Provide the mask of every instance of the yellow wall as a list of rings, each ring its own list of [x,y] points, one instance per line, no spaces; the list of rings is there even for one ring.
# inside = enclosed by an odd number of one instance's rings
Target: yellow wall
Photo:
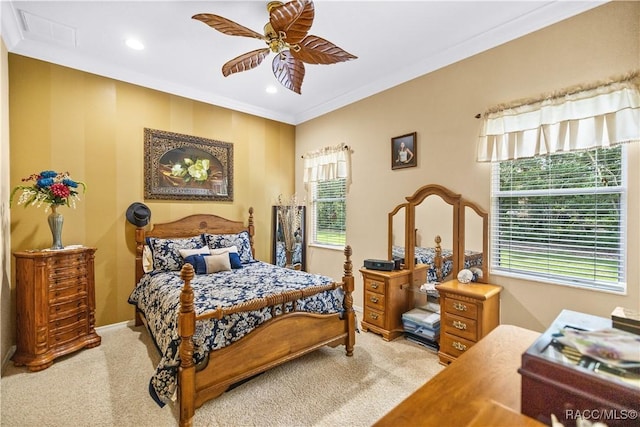
[[[347,242],[353,246],[354,265],[359,267],[366,258],[387,258],[387,213],[423,184],[442,184],[490,211],[490,164],[475,163],[475,151],[480,122],[474,116],[499,103],[530,97],[582,83],[594,82],[640,68],[640,2],[613,2],[447,67],[297,126],[296,131],[296,148],[298,155],[328,145],[344,142],[353,148],[353,181],[347,197]],[[628,144],[629,164],[628,230],[627,237],[628,262],[627,271],[628,293],[623,296],[493,276],[493,282],[504,286],[502,297],[502,322],[542,330],[565,308],[607,317],[616,306],[640,309],[640,224],[640,143]],[[390,138],[415,131],[418,139],[418,167],[391,171]],[[309,248],[308,265],[311,270],[323,269],[325,274],[340,278],[342,253],[320,248]],[[357,271],[354,304],[362,305],[361,276]],[[296,189],[303,192],[301,161],[296,166]]]
[[[256,240],[256,257],[262,260],[270,260],[271,208],[279,194],[293,193],[294,155],[294,130],[293,126],[198,102],[9,53],[9,103],[11,114],[11,186],[19,185],[22,178],[43,170],[69,171],[74,179],[86,182],[88,189],[75,209],[64,208],[63,245],[80,244],[97,247],[95,272],[96,284],[97,325],[116,323],[133,318],[133,309],[126,300],[134,285],[134,227],[126,221],[125,213],[131,202],[142,201],[152,210],[152,223],[170,221],[194,213],[213,213],[227,218],[247,220],[250,205],[255,208]],[[143,131],[145,127],[234,143],[234,202],[144,201],[143,153]],[[51,246],[51,235],[43,208],[15,206],[11,210],[11,251]]]

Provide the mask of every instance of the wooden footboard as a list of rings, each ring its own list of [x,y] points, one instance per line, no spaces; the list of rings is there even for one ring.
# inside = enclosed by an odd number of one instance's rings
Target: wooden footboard
[[[190,283],[194,275],[192,266],[187,264],[182,268],[181,276],[185,283],[180,298],[179,328],[181,337],[179,379],[180,426],[190,426],[196,409],[205,402],[220,395],[233,384],[303,355],[326,345],[333,346],[344,345],[348,356],[352,356],[355,342],[355,314],[353,308],[354,279],[352,273],[351,249],[348,245],[344,251],[345,257],[343,282],[301,291],[295,291],[267,298],[261,298],[197,316],[193,304],[193,290]],[[313,294],[342,286],[344,293],[344,313],[325,315],[295,311],[276,315],[246,336],[233,344],[210,353],[207,366],[197,372],[193,359],[194,346],[192,341],[196,321],[211,318],[220,318],[231,313],[252,310],[296,301]]]

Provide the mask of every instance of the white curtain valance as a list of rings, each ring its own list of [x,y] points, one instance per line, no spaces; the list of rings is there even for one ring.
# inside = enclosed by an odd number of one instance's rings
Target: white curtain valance
[[[510,160],[554,153],[608,147],[627,142],[640,141],[640,92],[634,80],[639,75],[635,73],[631,78],[587,89],[575,91],[518,106],[490,111],[484,114],[484,119],[477,146],[477,162],[488,162]]]
[[[347,187],[351,182],[351,150],[344,143],[339,145],[327,147],[316,151],[307,153],[303,155],[304,163],[303,180],[306,186],[310,182],[324,181],[345,178]]]

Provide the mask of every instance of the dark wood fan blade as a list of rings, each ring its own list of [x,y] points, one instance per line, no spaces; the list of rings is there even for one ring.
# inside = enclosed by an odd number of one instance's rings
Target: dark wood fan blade
[[[312,25],[314,17],[314,3],[310,0],[294,0],[279,6],[275,7],[270,10],[270,22],[274,30],[278,33],[283,33],[287,35],[282,37],[284,41],[290,44],[294,44],[298,43],[306,36]]]
[[[225,77],[231,74],[252,69],[258,66],[270,52],[270,48],[264,48],[245,53],[227,62],[222,68],[222,72]]]
[[[282,85],[296,93],[301,94],[301,87],[305,73],[304,63],[292,56],[290,51],[286,50],[276,55],[272,63],[272,68],[275,76]]]
[[[264,36],[263,35],[226,18],[213,14],[208,14],[204,13],[195,15],[191,18],[198,20],[223,33],[228,35],[249,37],[264,40]]]
[[[298,43],[299,49],[292,47],[291,52],[294,57],[304,62],[312,64],[330,64],[347,61],[358,58],[330,42],[322,38],[312,35],[308,35],[305,39]]]

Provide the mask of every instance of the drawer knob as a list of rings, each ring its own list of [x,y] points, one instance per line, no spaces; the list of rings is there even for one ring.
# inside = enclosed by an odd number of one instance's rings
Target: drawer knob
[[[373,303],[378,303],[379,299],[376,297],[372,297],[374,296],[370,297],[370,301]]]
[[[379,285],[378,283],[374,282],[371,283],[371,288],[374,289],[378,289]]]
[[[379,314],[374,313],[370,313],[370,317],[375,320],[377,320],[379,316],[377,315]]]
[[[467,347],[467,346],[457,341],[454,341],[451,346],[460,351],[465,351]]]
[[[467,306],[464,304],[458,302],[454,302],[453,305],[454,309],[458,310],[459,311],[467,311]]]
[[[460,321],[454,320],[453,322],[453,326],[457,329],[462,330],[466,330],[467,326],[465,323]]]

